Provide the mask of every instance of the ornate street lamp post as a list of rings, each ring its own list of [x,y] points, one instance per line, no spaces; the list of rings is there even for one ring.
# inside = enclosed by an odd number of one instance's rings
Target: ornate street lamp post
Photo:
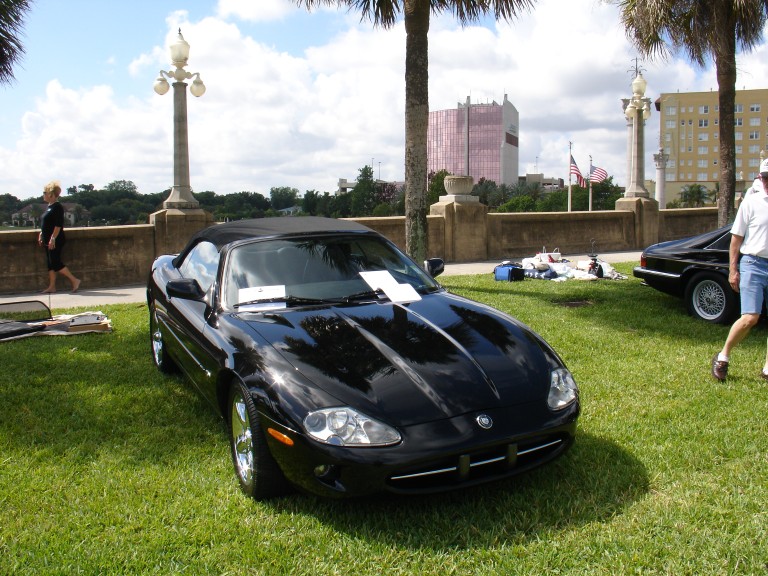
[[[206,89],[198,73],[191,73],[183,69],[187,64],[190,46],[184,39],[180,29],[175,43],[170,46],[171,60],[176,70],[165,71],[161,69],[154,85],[155,92],[160,95],[167,93],[170,87],[168,80],[173,79],[174,96],[174,183],[169,197],[163,204],[163,208],[177,208],[181,209],[198,208],[199,204],[193,197],[191,192],[189,170],[188,131],[187,117],[186,80],[194,78],[190,90],[193,96],[198,97],[202,96]]]
[[[651,115],[650,104],[650,98],[644,97],[647,84],[640,71],[636,67],[636,76],[632,83],[633,96],[626,101],[625,116],[632,124],[632,132],[629,167],[629,184],[626,189],[624,197],[629,198],[649,198],[649,193],[644,185],[644,123]]]

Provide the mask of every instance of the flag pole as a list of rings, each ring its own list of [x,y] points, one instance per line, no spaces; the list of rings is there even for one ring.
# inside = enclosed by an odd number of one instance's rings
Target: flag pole
[[[571,210],[571,158],[573,158],[573,143],[569,139],[568,144],[568,212],[572,211]]]
[[[591,213],[592,209],[592,157],[591,155],[589,156],[590,160],[590,166],[588,175],[589,181],[589,207],[588,209]]]

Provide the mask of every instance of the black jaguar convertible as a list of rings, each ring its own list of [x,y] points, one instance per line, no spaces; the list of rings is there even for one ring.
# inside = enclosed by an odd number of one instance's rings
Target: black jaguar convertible
[[[573,442],[580,408],[577,385],[557,353],[529,328],[500,311],[445,291],[433,278],[443,270],[442,260],[430,259],[422,269],[382,235],[351,221],[305,217],[247,220],[215,225],[196,233],[180,254],[161,256],[154,262],[147,288],[152,358],[161,372],[181,371],[226,420],[235,472],[243,492],[257,499],[278,495],[291,486],[331,498],[385,492],[411,494],[442,491],[505,478],[543,464],[563,454]]]

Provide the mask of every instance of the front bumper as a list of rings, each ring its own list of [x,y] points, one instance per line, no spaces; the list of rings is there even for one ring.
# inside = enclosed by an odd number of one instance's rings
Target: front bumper
[[[466,414],[449,420],[418,425],[401,430],[403,441],[391,447],[351,448],[320,444],[265,417],[262,423],[292,437],[295,445],[288,447],[267,435],[272,453],[289,481],[305,490],[322,496],[339,498],[368,495],[383,492],[402,494],[420,494],[442,492],[508,478],[540,466],[562,455],[574,441],[580,407],[578,401],[558,413],[522,407],[482,412],[493,419],[494,425],[489,431],[479,428],[476,420],[477,414]]]

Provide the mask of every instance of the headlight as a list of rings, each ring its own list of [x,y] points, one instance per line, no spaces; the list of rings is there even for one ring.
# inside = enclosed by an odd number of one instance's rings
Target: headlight
[[[395,444],[401,441],[401,437],[398,431],[391,427],[375,420],[349,407],[337,407],[317,410],[309,413],[303,421],[304,427],[309,435],[317,440],[328,444],[344,446],[382,446]]]
[[[559,368],[551,372],[550,390],[547,401],[550,408],[554,410],[559,410],[566,407],[577,399],[578,395],[578,388],[574,379],[570,372],[564,368]]]

